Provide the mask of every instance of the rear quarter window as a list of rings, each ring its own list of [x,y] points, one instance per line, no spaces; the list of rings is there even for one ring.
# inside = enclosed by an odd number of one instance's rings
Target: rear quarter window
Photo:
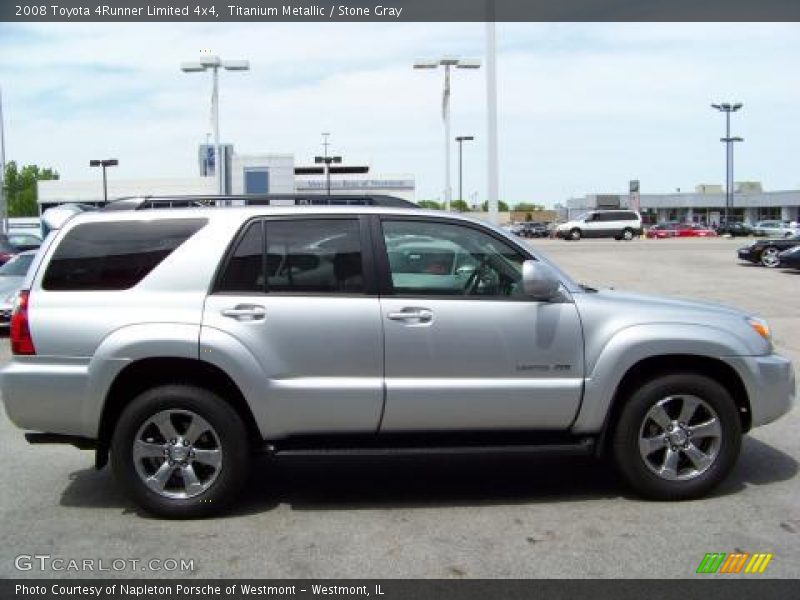
[[[134,287],[177,248],[208,223],[206,219],[167,219],[151,221],[127,221],[79,224],[68,232],[57,247],[49,263],[42,282],[43,289],[54,291],[124,290]]]

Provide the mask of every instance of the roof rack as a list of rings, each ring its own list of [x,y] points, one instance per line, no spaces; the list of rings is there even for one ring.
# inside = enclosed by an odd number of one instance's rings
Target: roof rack
[[[378,206],[400,208],[418,208],[414,203],[397,197],[385,195],[332,195],[310,194],[262,194],[264,195],[176,196],[147,196],[129,197],[111,201],[101,208],[105,211],[120,210],[138,210],[168,208],[214,207],[249,206]]]

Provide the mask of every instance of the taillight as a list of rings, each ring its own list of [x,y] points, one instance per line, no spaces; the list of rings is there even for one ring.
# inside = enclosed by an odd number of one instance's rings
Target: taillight
[[[10,337],[12,353],[18,355],[35,355],[35,350],[29,327],[28,312],[29,290],[22,290],[18,292],[10,322]]]

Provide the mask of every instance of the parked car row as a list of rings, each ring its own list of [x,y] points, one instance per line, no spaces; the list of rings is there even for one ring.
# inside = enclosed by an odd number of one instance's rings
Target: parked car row
[[[654,225],[647,229],[646,237],[652,239],[661,239],[679,237],[715,237],[718,235],[716,231],[703,225],[694,223],[665,222]]]
[[[551,229],[550,224],[542,222],[525,222],[513,224],[509,227],[509,231],[515,235],[525,238],[544,238],[549,237]]]
[[[793,268],[800,268],[800,233],[787,238],[777,239],[759,239],[746,246],[739,248],[737,254],[739,259],[764,266],[768,268],[786,267]]]

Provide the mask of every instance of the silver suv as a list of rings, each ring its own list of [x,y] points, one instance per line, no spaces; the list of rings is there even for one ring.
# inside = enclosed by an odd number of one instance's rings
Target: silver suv
[[[646,498],[681,499],[704,495],[730,472],[739,452],[742,433],[786,414],[795,399],[792,363],[773,352],[768,325],[756,317],[718,305],[596,290],[577,284],[539,253],[498,228],[453,214],[364,204],[360,206],[265,206],[99,211],[77,215],[48,236],[19,295],[10,325],[13,358],[2,373],[2,393],[8,415],[32,442],[64,442],[95,450],[98,468],[110,454],[116,478],[136,502],[150,512],[167,517],[193,517],[214,513],[230,502],[244,481],[253,453],[324,455],[447,452],[549,452],[612,455],[626,481]]]

